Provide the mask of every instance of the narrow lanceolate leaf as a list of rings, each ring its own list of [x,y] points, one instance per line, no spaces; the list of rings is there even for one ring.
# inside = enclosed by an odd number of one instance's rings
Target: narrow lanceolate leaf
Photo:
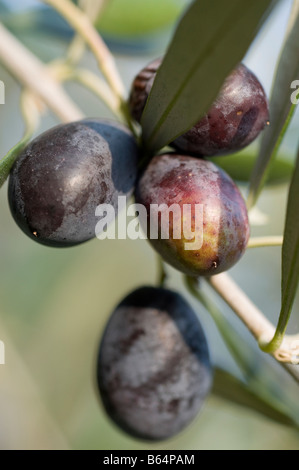
[[[21,152],[24,148],[30,139],[31,135],[27,134],[0,160],[0,188],[2,187],[8,177],[12,167],[16,159]]]
[[[218,368],[216,368],[214,372],[214,380],[212,392],[216,395],[235,404],[239,405],[259,413],[279,423],[295,427],[299,425],[292,420],[291,410],[285,410],[283,404],[281,408],[275,399],[271,402],[270,398],[266,399],[258,394],[255,390],[252,390],[246,385],[234,376],[227,372]]]
[[[292,307],[298,286],[299,276],[299,219],[298,215],[299,201],[299,150],[298,152],[297,161],[292,180],[289,192],[287,212],[284,235],[284,241],[282,251],[282,304],[279,324],[286,324],[291,312]]]
[[[256,160],[256,154],[253,152],[244,152],[236,153],[224,157],[214,157],[206,158],[211,161],[224,170],[236,181],[241,182],[248,182]],[[267,181],[267,185],[272,185],[285,183],[289,182],[292,176],[294,168],[294,163],[286,156],[281,154],[280,156],[276,158],[271,167]]]
[[[142,123],[144,142],[147,149],[153,151],[161,148],[193,126],[207,111],[216,97],[226,78],[237,64],[242,60],[263,21],[268,15],[276,1],[266,0],[207,0],[195,0],[185,14],[179,24],[162,64],[159,69],[142,118]]]
[[[273,84],[270,102],[270,125],[264,132],[259,153],[251,178],[248,202],[248,208],[252,207],[255,203],[263,187],[268,176],[270,166],[276,155],[280,145],[296,107],[296,87],[299,95],[299,84],[298,80],[299,76],[299,0],[294,0],[294,5],[292,10],[284,44],[281,51],[276,74]]]

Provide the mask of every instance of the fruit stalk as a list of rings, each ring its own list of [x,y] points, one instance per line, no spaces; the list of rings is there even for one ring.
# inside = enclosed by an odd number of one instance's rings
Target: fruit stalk
[[[275,333],[275,329],[273,325],[247,296],[237,284],[225,273],[210,277],[208,281],[213,288],[231,308],[243,322],[258,342],[262,350],[265,350],[266,345],[271,341]],[[276,350],[270,352],[279,362],[283,362],[294,365],[299,363],[299,335],[285,335],[280,345],[278,345]],[[292,376],[299,382],[299,374],[297,370],[292,367],[287,367]]]
[[[247,248],[270,247],[278,246],[282,246],[283,242],[283,237],[281,236],[264,236],[262,237],[254,237],[250,238],[248,243]]]
[[[157,255],[157,259],[158,271],[157,285],[160,287],[164,287],[167,279],[167,275],[162,258],[161,259],[160,255]]]
[[[266,318],[263,314],[253,303],[232,279],[232,278],[225,273],[221,273],[221,274],[210,277],[208,281],[213,288],[226,302],[244,323],[255,338],[255,339],[259,341],[261,337],[268,338],[270,341],[275,332],[274,326]]]

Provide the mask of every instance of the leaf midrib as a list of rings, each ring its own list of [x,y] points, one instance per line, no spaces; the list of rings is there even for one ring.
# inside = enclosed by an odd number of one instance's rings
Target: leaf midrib
[[[174,106],[182,92],[186,86],[186,85],[191,79],[197,69],[201,65],[203,65],[207,58],[211,53],[211,52],[217,48],[219,41],[223,35],[223,33],[229,29],[228,27],[232,21],[232,15],[234,20],[240,16],[240,11],[244,10],[244,6],[239,3],[236,7],[232,9],[232,13],[227,17],[223,23],[217,30],[212,38],[209,43],[203,51],[199,58],[197,59],[184,80],[182,82],[180,86],[172,99],[162,114],[156,125],[153,130],[147,142],[147,145],[150,146],[160,129],[166,121],[170,111]],[[252,2],[249,6],[249,10],[252,8]],[[173,137],[176,138],[177,136]]]

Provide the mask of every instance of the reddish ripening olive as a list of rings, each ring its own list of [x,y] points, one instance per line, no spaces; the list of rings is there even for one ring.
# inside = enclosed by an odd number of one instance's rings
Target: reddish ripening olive
[[[166,289],[151,287],[142,287],[130,293],[115,309],[105,329],[100,346],[97,365],[97,382],[101,398],[108,415],[120,428],[135,437],[150,440],[159,440],[166,439],[178,433],[193,420],[201,408],[210,390],[212,379],[212,373],[207,342],[204,332],[196,315],[181,295]]]
[[[244,200],[237,186],[224,171],[211,162],[188,156],[171,153],[155,156],[151,161],[141,177],[136,187],[136,202],[142,204],[146,207],[147,219],[141,218],[141,224],[147,224],[144,229],[147,233],[150,244],[161,255],[164,260],[175,268],[190,276],[208,276],[222,272],[233,266],[245,252],[249,236],[249,226],[247,210]],[[165,228],[169,219],[169,231]]]
[[[133,136],[126,127],[116,122],[94,119],[88,119],[80,121],[56,126],[37,137],[26,147],[17,160],[10,174],[8,196],[12,215],[19,226],[29,237],[45,245],[57,247],[76,245],[95,237],[95,229],[97,222],[95,211],[98,204],[109,203],[117,209],[118,195],[128,195],[132,193],[137,175],[137,157],[138,150]]]
[[[226,79],[216,100],[204,117],[188,131],[171,143],[179,151],[200,156],[207,156],[222,155],[238,151],[253,142],[269,122],[269,116],[268,101],[264,89],[255,75],[244,65],[240,64]],[[139,122],[158,69],[163,59],[157,59],[142,70],[135,79],[132,85],[129,101],[130,110],[133,117]]]

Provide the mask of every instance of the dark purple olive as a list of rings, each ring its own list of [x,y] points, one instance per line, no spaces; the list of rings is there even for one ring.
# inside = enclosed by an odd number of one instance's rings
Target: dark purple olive
[[[110,418],[123,430],[129,434],[140,439],[155,440],[167,439],[183,430],[197,415],[210,391],[212,376],[208,347],[205,335],[197,316],[181,295],[166,289],[151,287],[142,287],[130,293],[115,309],[105,329],[100,346],[97,365],[97,383],[104,406]]]
[[[81,121],[56,126],[37,137],[26,147],[17,160],[12,170],[9,181],[8,198],[12,214],[19,227],[31,238],[45,245],[59,247],[76,245],[95,237],[95,229],[97,222],[95,211],[97,206],[104,203],[111,204],[117,210],[118,195],[130,195],[133,190],[137,174],[138,149],[133,136],[125,126],[116,122],[94,119],[86,119]]]
[[[244,65],[240,64],[227,78],[216,100],[205,116],[187,132],[176,139],[170,144],[182,152],[199,156],[212,156],[228,154],[242,149],[254,141],[269,122],[269,113],[267,96],[261,84],[255,75]],[[133,82],[129,100],[129,106],[133,117],[139,122],[158,69],[163,59],[156,59],[139,73]]]
[[[142,114],[148,97],[150,92],[158,69],[163,59],[159,58],[150,63],[143,69],[139,73],[135,78],[132,84],[131,89],[129,100],[129,108],[132,116],[136,121],[140,123]]]

